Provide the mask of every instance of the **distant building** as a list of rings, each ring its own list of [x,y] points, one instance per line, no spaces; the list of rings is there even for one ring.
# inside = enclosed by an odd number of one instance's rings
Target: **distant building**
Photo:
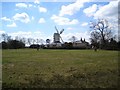
[[[79,41],[77,41],[73,43],[73,47],[78,48],[86,48],[86,43],[83,43]]]
[[[90,47],[89,43],[84,40],[86,39],[82,40],[82,37],[81,40],[73,42],[73,47],[76,48],[90,48]]]
[[[62,47],[62,44],[60,43],[52,43],[51,42],[50,47]]]

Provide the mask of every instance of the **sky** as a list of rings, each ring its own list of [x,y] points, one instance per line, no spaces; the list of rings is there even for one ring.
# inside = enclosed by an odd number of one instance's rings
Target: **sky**
[[[1,12],[0,19],[0,34],[5,33],[6,33],[11,36],[12,36],[13,40],[16,36],[20,37],[29,38],[40,39],[44,39],[42,40],[50,39],[52,43],[53,41],[53,34],[56,32],[55,27],[55,25],[60,32],[63,28],[64,30],[64,31],[61,35],[61,36],[65,42],[70,40],[69,39],[73,36],[75,36],[77,40],[80,40],[82,38],[89,42],[90,40],[90,33],[91,31],[89,27],[90,27],[90,22],[92,21],[96,21],[99,19],[107,19],[109,23],[109,26],[112,27],[112,30],[116,36],[118,33],[118,0],[104,0],[98,1],[92,0],[63,0],[45,0],[30,0],[29,2],[25,0],[5,0],[7,1],[1,0],[0,5]]]

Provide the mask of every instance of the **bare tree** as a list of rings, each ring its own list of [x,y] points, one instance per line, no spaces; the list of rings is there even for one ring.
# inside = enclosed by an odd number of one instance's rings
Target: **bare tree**
[[[7,42],[13,39],[10,38],[12,37],[7,34],[3,33],[1,36],[4,42]]]
[[[111,27],[109,25],[108,21],[105,19],[100,19],[96,22],[91,22],[90,25],[91,30],[92,28],[91,36],[91,40],[97,43],[98,42],[100,42],[103,48],[106,44],[106,42],[107,42],[111,39],[112,35]]]
[[[46,42],[42,39],[39,40],[42,46],[43,42],[44,43]]]
[[[12,40],[11,37],[12,36],[7,36],[7,41],[10,42],[8,41]]]
[[[69,40],[73,43],[78,39],[74,36],[72,36]]]
[[[26,44],[26,37],[25,39],[24,37],[19,40],[25,44]]]
[[[39,44],[40,40],[39,42],[39,39],[36,39],[36,43]]]
[[[36,40],[32,38],[32,44],[35,44]]]
[[[27,41],[27,42],[30,46],[32,43],[32,38],[28,38]]]
[[[8,34],[3,33],[2,35],[1,35],[4,42],[7,42]]]
[[[21,37],[16,36],[15,39],[16,40],[18,40],[19,42],[20,38]]]
[[[96,43],[100,42],[100,37],[101,37],[99,32],[93,31],[91,33],[91,39],[90,37],[92,44],[93,42]]]

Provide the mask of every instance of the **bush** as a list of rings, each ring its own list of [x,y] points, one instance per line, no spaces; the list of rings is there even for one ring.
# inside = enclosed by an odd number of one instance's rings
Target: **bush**
[[[7,43],[3,41],[2,44],[2,49],[7,49],[8,48],[8,44]]]
[[[14,49],[25,48],[25,44],[23,42],[15,40],[9,40],[8,42],[4,42],[3,40],[2,45],[2,49]]]

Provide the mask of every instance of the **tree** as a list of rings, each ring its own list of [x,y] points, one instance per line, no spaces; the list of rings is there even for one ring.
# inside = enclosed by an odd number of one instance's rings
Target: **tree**
[[[0,36],[2,36],[4,42],[6,42],[6,38],[7,34],[4,33]]]
[[[25,39],[24,37],[19,40],[19,41],[24,42],[22,43],[26,44],[26,37]]]
[[[36,39],[36,43],[39,44],[40,40],[39,42],[39,39]]]
[[[41,45],[44,45],[42,44],[46,42],[42,39],[38,40],[40,41]]]
[[[92,42],[96,43],[100,43],[101,47],[101,48],[105,48],[107,44],[107,43],[110,39],[110,38],[114,36],[112,36],[113,34],[111,30],[111,27],[109,25],[107,20],[103,19],[100,19],[96,22],[91,22],[90,25],[91,30],[92,28],[91,37],[91,43],[94,43]]]
[[[50,40],[51,39],[46,39],[47,48],[48,46],[49,48]]]
[[[46,43],[49,44],[50,44],[50,39],[46,39]]]
[[[28,38],[27,41],[27,42],[30,46],[32,43],[32,38]]]
[[[7,42],[3,42],[5,41],[1,42],[2,46],[2,49],[7,49],[8,47],[8,46]]]
[[[2,36],[4,42],[6,42],[10,40],[11,40],[11,36],[7,36],[9,35],[4,33],[0,36]]]
[[[23,42],[15,40],[11,40],[8,42],[8,46],[11,50],[12,49],[24,48],[25,46],[25,44]]]
[[[24,48],[25,46],[25,44],[23,42],[15,40],[10,40],[7,42],[4,41],[0,43],[2,44],[2,49],[13,49]]]
[[[91,39],[90,37],[91,41],[91,44],[94,48],[96,52],[97,47],[98,49],[99,47],[100,37],[100,33],[95,31],[94,30],[91,34]]]
[[[36,40],[32,38],[32,44],[35,44]]]
[[[71,42],[67,43],[69,42],[65,42],[64,44],[64,48],[68,49],[72,49],[73,47],[73,43]]]
[[[117,50],[118,49],[118,45],[117,41],[113,38],[111,38],[109,43],[107,49],[113,50]]]
[[[74,36],[72,36],[69,40],[73,43],[78,39]]]

